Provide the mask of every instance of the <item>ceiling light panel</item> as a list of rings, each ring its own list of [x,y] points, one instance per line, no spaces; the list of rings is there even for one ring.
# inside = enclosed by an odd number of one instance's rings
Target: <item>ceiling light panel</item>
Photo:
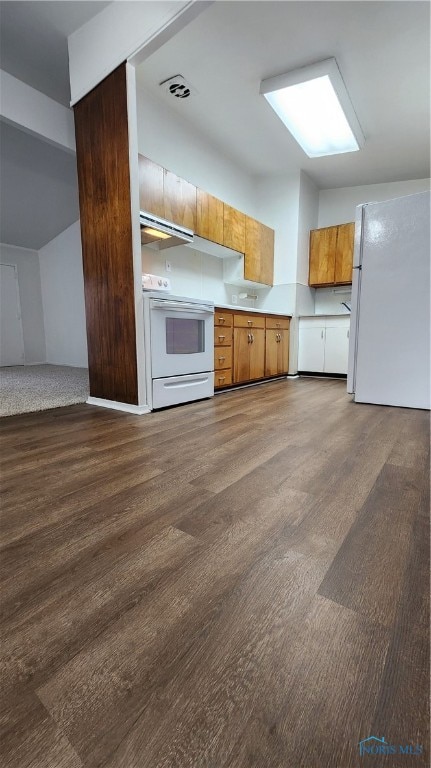
[[[359,150],[364,144],[364,137],[337,65],[334,58],[262,81],[260,91],[309,157],[318,157],[355,151]]]

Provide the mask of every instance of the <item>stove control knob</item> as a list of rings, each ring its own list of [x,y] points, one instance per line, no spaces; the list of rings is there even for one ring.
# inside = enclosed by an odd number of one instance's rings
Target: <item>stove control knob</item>
[[[158,285],[161,286],[162,286],[162,281],[160,278],[158,281]]]
[[[164,287],[167,287],[168,286],[168,282],[169,281],[165,280],[163,282]]]

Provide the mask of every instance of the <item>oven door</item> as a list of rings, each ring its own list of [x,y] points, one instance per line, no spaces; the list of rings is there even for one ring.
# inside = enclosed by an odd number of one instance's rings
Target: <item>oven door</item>
[[[204,304],[195,304],[176,300],[150,299],[151,355],[152,379],[214,371],[214,339],[213,322],[214,308]]]

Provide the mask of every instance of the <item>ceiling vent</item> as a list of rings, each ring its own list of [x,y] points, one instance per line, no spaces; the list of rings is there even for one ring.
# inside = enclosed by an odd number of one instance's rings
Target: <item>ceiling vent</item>
[[[191,96],[191,86],[182,75],[178,74],[167,79],[163,81],[159,84],[165,91],[168,94],[176,98],[185,99]]]

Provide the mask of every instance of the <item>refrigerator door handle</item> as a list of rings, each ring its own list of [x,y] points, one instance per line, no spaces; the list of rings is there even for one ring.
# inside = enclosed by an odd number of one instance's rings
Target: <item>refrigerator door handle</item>
[[[360,270],[362,270],[362,264],[355,266],[353,266],[353,269]]]

